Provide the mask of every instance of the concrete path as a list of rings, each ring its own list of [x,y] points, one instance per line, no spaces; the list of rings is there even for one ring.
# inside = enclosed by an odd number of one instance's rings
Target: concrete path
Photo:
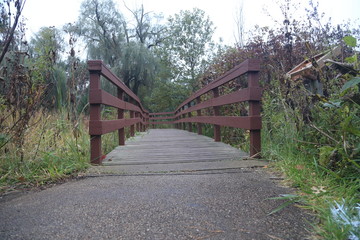
[[[283,194],[290,193],[290,189],[280,186],[277,179],[261,167],[267,163],[260,161],[241,160],[239,151],[221,143],[214,143],[211,139],[183,131],[173,130],[151,130],[149,134],[137,137],[108,155],[103,167],[93,167],[84,178],[72,181],[41,191],[28,193],[15,198],[4,198],[0,200],[0,239],[212,239],[308,239],[306,219],[311,221],[311,217],[298,207],[292,206],[272,215],[267,215],[284,201],[268,199]],[[154,143],[159,144],[170,156],[165,157],[160,150],[149,146]],[[196,154],[195,144],[202,144],[203,148]],[[173,144],[170,139],[175,134],[177,143]],[[211,148],[215,151],[205,157],[200,155],[208,153]],[[188,151],[184,151],[181,145],[187,146]],[[193,144],[188,144],[191,138]],[[175,158],[182,155],[182,159]]]

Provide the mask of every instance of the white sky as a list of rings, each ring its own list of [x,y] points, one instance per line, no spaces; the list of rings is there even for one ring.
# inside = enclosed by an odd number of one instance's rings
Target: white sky
[[[216,28],[214,40],[218,40],[221,36],[228,45],[234,43],[235,21],[235,15],[240,4],[243,1],[243,10],[246,30],[250,30],[255,24],[264,26],[273,24],[273,20],[267,17],[264,11],[265,8],[273,17],[279,16],[280,22],[283,22],[278,5],[271,0],[113,0],[119,4],[120,10],[125,15],[127,11],[124,6],[124,2],[132,9],[143,3],[146,12],[152,11],[156,13],[163,13],[165,17],[177,13],[181,10],[191,9],[195,7],[203,9],[213,22]],[[79,14],[79,11],[82,0],[27,0],[24,10],[23,15],[27,19],[26,24],[30,35],[37,32],[41,26],[51,26],[60,27],[66,23],[72,22],[76,21]],[[335,23],[341,23],[346,20],[350,19],[352,23],[356,19],[360,19],[360,0],[319,0],[320,6],[320,12],[325,12],[325,16],[331,17]],[[308,0],[300,0],[304,5],[308,3]],[[359,27],[360,21],[357,21]]]

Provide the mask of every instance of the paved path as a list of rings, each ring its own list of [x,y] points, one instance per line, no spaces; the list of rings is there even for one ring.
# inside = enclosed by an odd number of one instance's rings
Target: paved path
[[[272,215],[267,214],[281,204],[282,200],[270,200],[268,198],[291,192],[288,188],[281,187],[275,177],[260,167],[267,163],[261,161],[241,160],[243,153],[222,143],[214,143],[211,139],[184,131],[174,130],[152,130],[147,134],[136,138],[108,155],[103,167],[92,167],[85,178],[56,186],[42,191],[25,194],[16,198],[0,200],[0,239],[199,239],[307,239],[305,219],[312,219],[305,212],[295,206],[291,206],[282,211]],[[158,148],[154,148],[154,143]]]

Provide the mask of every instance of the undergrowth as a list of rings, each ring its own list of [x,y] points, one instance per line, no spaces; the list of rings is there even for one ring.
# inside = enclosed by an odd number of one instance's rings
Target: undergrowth
[[[88,126],[88,120],[83,116],[78,119],[75,123],[69,120],[68,112],[64,111],[56,111],[52,112],[46,111],[38,111],[32,118],[24,135],[24,140],[23,149],[19,150],[15,142],[10,141],[0,149],[0,192],[10,191],[14,189],[39,186],[73,176],[76,176],[78,172],[83,171],[90,166],[89,162],[90,156]],[[105,154],[110,151],[116,146],[118,142],[116,133],[103,135],[103,150]],[[2,141],[6,140],[5,136]],[[11,122],[13,120],[7,119]]]
[[[262,135],[263,147],[262,155],[272,162],[271,166],[276,170],[284,174],[288,185],[298,190],[296,195],[291,195],[287,201],[301,202],[303,207],[315,214],[318,218],[317,222],[313,223],[313,227],[318,238],[338,240],[343,239],[359,239],[359,235],[355,238],[350,238],[352,229],[351,224],[344,224],[338,221],[334,216],[334,212],[339,210],[340,202],[347,209],[356,209],[360,201],[360,179],[356,170],[350,171],[348,168],[345,174],[344,169],[329,169],[326,165],[322,165],[319,160],[319,152],[304,151],[303,145],[309,144],[303,141],[305,133],[297,130],[294,117],[297,115],[280,100],[267,102],[265,95],[264,108],[264,114]],[[359,218],[359,211],[350,211],[347,215]],[[344,167],[344,165],[339,165],[339,167]],[[317,145],[312,147],[316,149]]]

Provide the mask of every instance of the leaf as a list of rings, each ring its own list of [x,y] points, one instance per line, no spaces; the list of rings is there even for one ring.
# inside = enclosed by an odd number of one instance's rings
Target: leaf
[[[355,38],[352,36],[345,36],[343,39],[346,44],[347,45],[351,47],[356,47],[357,41],[356,43],[356,38]]]
[[[329,146],[324,146],[320,148],[319,149],[319,161],[320,165],[324,166],[328,166],[328,165],[330,161],[331,155],[333,155],[337,150],[336,148]]]
[[[277,197],[267,198],[271,200],[276,200],[280,199],[282,200],[286,199],[284,200],[293,199],[298,199],[299,197],[298,195],[292,194],[280,194],[280,197]]]
[[[345,61],[348,63],[353,63],[357,62],[357,54],[354,54],[353,56],[345,58]]]
[[[19,178],[18,176],[18,180],[21,182],[25,182],[26,180],[24,176],[20,176]]]
[[[357,128],[352,125],[349,125],[346,129],[348,132],[359,137],[360,137],[360,129]]]
[[[278,212],[283,209],[289,205],[294,203],[296,201],[292,200],[288,200],[290,201],[287,201],[276,208],[269,213],[267,214],[270,215],[271,215]]]
[[[335,106],[336,108],[340,107],[342,102],[338,100],[336,101],[330,101],[326,103],[323,104],[324,107],[334,108]]]
[[[303,165],[297,165],[294,167],[298,170],[304,170],[305,168],[305,166]]]
[[[360,83],[360,77],[356,77],[352,79],[345,83],[341,90],[341,92],[343,92],[348,89],[355,86]]]

